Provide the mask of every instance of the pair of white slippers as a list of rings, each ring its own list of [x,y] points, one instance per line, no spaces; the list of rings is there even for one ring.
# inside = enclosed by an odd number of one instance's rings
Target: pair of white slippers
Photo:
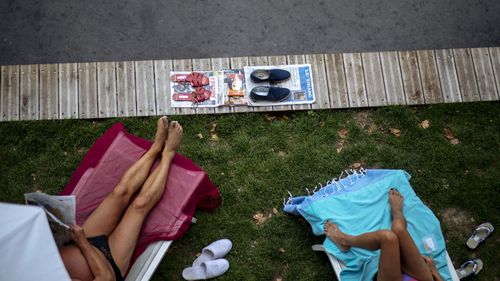
[[[232,242],[227,239],[222,239],[214,242],[202,249],[201,255],[196,258],[191,267],[185,268],[182,273],[182,277],[186,280],[204,280],[220,276],[226,272],[229,268],[229,262],[222,258],[232,249]]]

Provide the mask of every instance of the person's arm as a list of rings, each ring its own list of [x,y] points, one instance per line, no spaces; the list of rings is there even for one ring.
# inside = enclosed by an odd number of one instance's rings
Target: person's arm
[[[71,235],[73,240],[80,250],[84,256],[94,277],[94,281],[108,281],[114,280],[114,272],[110,268],[106,260],[103,256],[98,254],[96,249],[90,244],[86,238],[83,228],[77,225],[71,225]]]

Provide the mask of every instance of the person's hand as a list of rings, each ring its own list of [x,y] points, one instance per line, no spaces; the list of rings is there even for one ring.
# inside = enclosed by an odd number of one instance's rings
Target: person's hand
[[[85,233],[83,228],[75,224],[74,224],[70,226],[71,232],[71,237],[74,242],[78,245],[80,245],[81,242],[86,241],[86,238]]]

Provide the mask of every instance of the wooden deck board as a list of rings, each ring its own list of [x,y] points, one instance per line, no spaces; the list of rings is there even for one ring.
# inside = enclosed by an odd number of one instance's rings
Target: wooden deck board
[[[2,66],[1,71],[1,87],[0,91],[1,95],[1,99],[0,114],[3,121],[10,121],[19,120],[19,94],[20,90],[19,83],[19,68],[21,67],[14,65],[16,66]]]
[[[349,99],[347,91],[347,87],[342,54],[325,54],[326,75],[328,83],[328,88],[330,100],[330,104],[332,108],[349,108]]]
[[[441,50],[435,50],[436,57],[436,61],[440,78],[444,101],[447,102],[461,102],[462,99],[459,86],[458,81],[454,59],[452,50],[448,49]]]
[[[382,72],[382,67],[380,61],[380,54],[375,52],[369,53],[362,53],[363,68],[366,86],[366,90],[368,99],[369,106],[382,106],[387,105],[386,95],[385,91],[384,78]]]
[[[135,65],[136,87],[137,113],[138,116],[156,116],[156,98],[155,93],[153,65],[153,61],[137,61]]]
[[[136,92],[135,62],[116,62],[116,86],[117,108],[117,113],[119,117],[135,116],[137,115]]]
[[[424,104],[425,102],[419,68],[417,54],[415,51],[403,51],[399,53],[400,65],[402,77],[403,84],[406,100],[408,105]]]
[[[59,119],[59,108],[58,103],[59,98],[58,89],[58,69],[59,65],[55,64],[43,64],[39,66],[40,74],[40,119]]]
[[[38,65],[21,65],[20,68],[20,120],[35,120],[39,119],[39,92]]]
[[[65,63],[59,65],[59,115],[60,119],[69,119],[78,118],[78,88],[77,63]]]
[[[98,103],[98,109],[99,117],[113,117],[117,116],[117,104],[116,91],[115,64],[112,62],[98,62],[97,65],[98,79],[97,77],[98,85],[97,89]]]
[[[405,104],[409,105],[500,100],[500,47],[478,48],[381,52],[363,53],[309,54],[274,56],[163,60],[73,63],[0,66],[0,121],[51,119],[94,118],[188,114],[214,114],[227,113],[349,108]],[[170,71],[193,71],[232,69],[241,69],[249,65],[282,65],[311,63],[314,90],[316,94],[316,103],[289,106],[279,105],[260,107],[234,106],[222,106],[214,108],[171,108]]]
[[[435,59],[435,55],[433,50],[424,50],[420,51],[417,51],[417,55],[419,64],[419,67],[422,83],[425,101],[428,104],[440,103],[443,102],[443,97],[439,77],[436,63]]]
[[[404,94],[404,90],[401,72],[400,69],[399,57],[397,52],[380,52],[380,58],[381,62],[385,88],[386,92],[387,103],[391,105],[402,105],[406,104],[406,99]]]
[[[500,50],[499,46],[494,48],[489,48],[491,61],[492,63],[493,70],[496,83],[497,95],[498,98],[500,98]]]
[[[477,85],[476,76],[471,54],[469,49],[454,49],[453,52],[458,79],[462,100],[467,102],[478,101],[480,100],[479,90]]]
[[[343,54],[345,72],[346,74],[347,86],[349,97],[350,107],[366,107],[369,105],[366,93],[366,89],[362,63],[361,55],[362,54],[358,53]]]
[[[79,104],[79,118],[98,118],[97,91],[97,63],[79,63],[78,66],[79,79],[78,80]]]
[[[154,60],[155,82],[156,106],[156,111],[158,115],[168,115],[174,112],[171,106],[171,102],[170,95],[171,97],[170,88],[170,84],[169,77],[173,67],[171,60]]]

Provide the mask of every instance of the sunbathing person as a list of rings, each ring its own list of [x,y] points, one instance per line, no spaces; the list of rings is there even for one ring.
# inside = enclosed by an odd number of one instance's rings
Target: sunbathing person
[[[140,233],[143,222],[150,211],[158,202],[163,194],[170,165],[175,153],[181,142],[183,131],[181,126],[178,122],[174,121],[169,124],[166,117],[161,117],[157,123],[157,129],[154,144],[142,157],[127,170],[116,187],[93,212],[81,227],[76,225],[72,225],[72,238],[75,243],[60,248],[60,254],[67,270],[72,280],[86,281],[91,280],[123,280],[126,273]],[[150,173],[152,165],[161,153],[161,163]]]
[[[378,267],[378,271],[374,279],[378,281],[398,281],[403,279],[403,273],[421,281],[443,281],[442,277],[440,276],[432,259],[421,255],[418,249],[406,228],[406,220],[403,214],[403,198],[397,189],[391,188],[389,192],[389,203],[391,208],[392,220],[391,230],[380,230],[355,236],[348,235],[340,230],[338,226],[327,221],[324,228],[324,232],[331,241],[335,243],[340,250],[344,252],[349,250],[350,247],[357,247],[369,250],[376,250],[380,249],[380,258]]]

